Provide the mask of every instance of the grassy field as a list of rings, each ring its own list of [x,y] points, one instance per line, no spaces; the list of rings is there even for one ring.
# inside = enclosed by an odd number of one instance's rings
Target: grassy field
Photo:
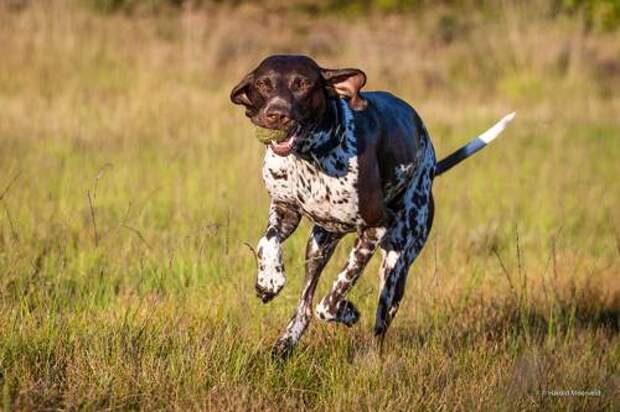
[[[256,6],[216,7],[151,14],[100,14],[70,0],[0,4],[0,409],[55,409],[424,410],[619,410],[620,398],[620,32],[588,30],[579,15],[550,15],[546,5],[524,7],[508,1],[480,13],[444,7],[405,15],[309,15],[295,9],[269,13]],[[404,97],[422,114],[441,158],[510,111],[517,110],[518,118],[495,144],[435,182],[436,215],[431,240],[412,268],[406,296],[381,355],[373,343],[371,329],[377,298],[377,256],[351,294],[362,313],[362,321],[350,329],[314,320],[294,356],[286,363],[272,363],[269,349],[292,315],[303,277],[303,252],[309,227],[307,223],[285,244],[288,284],[277,299],[265,306],[254,296],[254,258],[243,242],[256,243],[265,224],[268,200],[259,175],[263,152],[241,110],[227,101],[230,88],[264,56],[279,51],[311,54],[327,67],[355,66],[368,73],[368,90],[385,89]],[[325,271],[316,296],[325,294],[354,239],[346,238]],[[546,391],[595,391],[586,396],[558,396]]]

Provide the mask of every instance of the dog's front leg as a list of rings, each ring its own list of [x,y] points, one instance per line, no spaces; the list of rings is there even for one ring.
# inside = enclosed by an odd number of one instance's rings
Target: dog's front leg
[[[312,317],[312,303],[315,290],[321,273],[333,253],[336,246],[343,235],[326,231],[318,226],[314,226],[306,247],[305,276],[304,288],[303,288],[297,309],[287,327],[285,332],[278,340],[274,346],[273,351],[273,356],[282,358],[288,355],[299,340],[306,329]]]
[[[281,244],[294,232],[300,221],[301,215],[293,206],[287,204],[276,202],[272,202],[270,206],[267,228],[257,247],[258,269],[257,280],[255,285],[255,289],[258,297],[265,303],[274,298],[280,291],[284,285],[286,280],[282,256]]]
[[[350,327],[359,320],[359,312],[355,306],[349,301],[345,299],[346,295],[353,286],[363,271],[375,251],[385,232],[385,228],[381,227],[373,227],[362,230],[355,244],[343,269],[338,276],[332,287],[328,295],[324,297],[316,309],[317,316],[323,320],[340,322]]]

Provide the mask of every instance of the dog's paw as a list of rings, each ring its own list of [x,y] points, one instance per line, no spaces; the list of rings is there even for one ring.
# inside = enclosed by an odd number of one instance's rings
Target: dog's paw
[[[292,354],[295,344],[291,337],[280,337],[273,346],[271,354],[273,360],[284,360],[288,358]]]
[[[389,320],[387,319],[377,319],[374,326],[373,331],[373,336],[379,340],[383,340],[384,337],[389,327]]]
[[[275,289],[269,288],[265,288],[258,283],[255,284],[255,289],[257,297],[264,303],[267,303],[277,296],[278,294],[281,290],[283,286],[283,285]]]
[[[286,277],[283,270],[273,272],[259,271],[255,287],[256,295],[265,303],[271,301],[274,297],[278,295],[284,286],[286,281]]]
[[[330,322],[338,322],[350,327],[359,321],[360,316],[360,312],[354,305],[354,304],[347,300],[341,300],[334,307],[330,307],[324,300],[317,306],[316,313],[320,319]]]
[[[259,242],[257,255],[258,259],[258,270],[255,287],[257,296],[265,303],[273,299],[282,289],[286,281],[286,277],[281,252],[279,245],[274,243],[275,239],[269,240],[264,238]]]
[[[347,300],[342,300],[338,306],[338,310],[337,315],[335,320],[346,325],[346,326],[351,327],[359,321],[360,317],[360,313],[358,309],[354,305],[354,304]]]

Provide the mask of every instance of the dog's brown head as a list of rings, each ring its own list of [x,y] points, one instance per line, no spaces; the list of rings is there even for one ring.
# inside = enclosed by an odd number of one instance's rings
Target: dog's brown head
[[[271,143],[272,150],[283,157],[290,154],[300,140],[304,138],[303,129],[320,123],[327,109],[328,98],[335,95],[348,99],[350,107],[354,110],[362,110],[366,108],[367,103],[358,93],[367,80],[365,74],[360,69],[323,69],[310,57],[291,55],[274,55],[265,59],[232,90],[231,99],[233,103],[245,106],[247,115],[255,125],[269,129],[283,130],[289,133],[287,138],[279,143]]]

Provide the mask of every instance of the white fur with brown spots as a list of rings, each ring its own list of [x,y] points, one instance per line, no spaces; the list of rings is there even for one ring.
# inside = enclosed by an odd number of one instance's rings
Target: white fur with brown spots
[[[357,238],[354,247],[328,293],[317,306],[315,312],[320,319],[352,326],[359,320],[360,312],[346,297],[375,251],[379,249],[383,257],[379,275],[380,287],[373,334],[381,341],[398,310],[405,288],[409,268],[424,246],[432,226],[434,211],[432,184],[434,178],[482,148],[501,133],[514,116],[510,114],[482,135],[437,164],[430,137],[419,116],[407,103],[386,92],[359,93],[366,76],[358,69],[327,70],[321,68],[309,58],[302,56],[273,56],[266,59],[231,92],[232,102],[246,106],[246,115],[258,126],[289,130],[285,143],[268,144],[263,167],[263,179],[271,199],[267,228],[257,247],[258,272],[255,290],[263,302],[268,302],[280,292],[286,280],[281,248],[283,242],[293,233],[302,217],[308,218],[314,225],[306,250],[305,281],[296,311],[274,347],[274,355],[287,356],[302,336],[312,317],[312,306],[315,290],[322,271],[341,238],[348,233],[356,232]],[[318,113],[303,114],[312,105]]]

